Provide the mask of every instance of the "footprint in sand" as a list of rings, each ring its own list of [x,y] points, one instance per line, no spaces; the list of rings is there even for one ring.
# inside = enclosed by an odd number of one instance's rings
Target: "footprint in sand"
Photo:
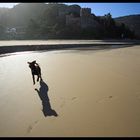
[[[110,96],[103,98],[98,100],[97,103],[107,102],[112,100],[113,98],[114,100],[114,97],[110,95]]]
[[[38,120],[36,120],[33,124],[33,125],[29,125],[28,130],[27,128],[27,133],[30,133],[32,130],[35,124],[39,123],[38,122]]]
[[[27,130],[27,133],[30,133],[33,127],[30,125]]]
[[[65,100],[67,99],[62,98],[61,99],[63,100],[60,106],[61,108],[66,104]],[[72,100],[72,101],[76,99],[78,97],[73,97],[69,99],[66,100],[70,101],[68,100]]]
[[[74,97],[72,98],[70,99],[73,100],[74,100],[78,97]]]

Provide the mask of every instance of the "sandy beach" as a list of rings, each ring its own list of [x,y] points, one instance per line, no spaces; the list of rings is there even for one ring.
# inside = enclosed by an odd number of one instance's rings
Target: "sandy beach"
[[[0,137],[16,137],[20,136],[23,137],[113,137],[129,137],[131,136],[136,137],[140,136],[140,56],[140,45],[135,45],[135,46],[123,48],[98,50],[86,49],[77,49],[63,50],[39,52],[30,52],[18,53],[15,55],[0,57]],[[42,87],[44,92],[42,96],[41,84],[38,82],[33,86],[31,72],[26,62],[35,60],[40,64],[42,71],[43,84]],[[48,116],[45,117],[42,108],[47,108]],[[42,98],[47,100],[47,103],[42,100]],[[35,90],[36,89],[41,92],[39,93]]]

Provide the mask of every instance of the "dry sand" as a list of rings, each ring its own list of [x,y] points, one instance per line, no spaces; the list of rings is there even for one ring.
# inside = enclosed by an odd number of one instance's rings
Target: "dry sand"
[[[105,50],[72,50],[43,52],[29,53],[18,53],[21,55],[14,55],[0,58],[0,136],[28,136],[63,137],[79,137],[86,136],[84,137],[113,136],[117,137],[120,136],[140,136],[140,57],[140,46],[132,46],[134,47]],[[48,86],[48,96],[51,107],[59,116],[44,116],[42,110],[42,102],[38,94],[35,90],[36,87],[39,91],[40,83],[32,84],[32,79],[30,70],[27,64],[27,61],[31,61],[36,59],[42,69],[42,76],[44,81]]]

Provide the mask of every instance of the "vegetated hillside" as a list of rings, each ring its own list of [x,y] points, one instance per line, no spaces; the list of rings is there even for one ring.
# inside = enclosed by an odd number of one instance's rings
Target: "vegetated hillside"
[[[5,13],[3,10],[3,16],[5,16],[5,20],[6,20],[5,24],[9,27],[21,26],[25,26],[29,23],[30,19],[35,19],[43,13],[47,6],[45,5],[47,4],[41,3],[21,3],[23,4],[19,4],[10,9],[9,10],[5,15]]]
[[[124,23],[127,27],[128,25],[129,29],[132,29],[130,30],[135,31],[135,33],[140,39],[140,14],[138,15],[131,15],[122,17],[114,18],[115,21],[119,23]]]
[[[37,3],[21,3],[16,5],[12,8],[0,8],[0,23],[1,25],[3,21],[5,23],[2,25],[9,27],[24,26],[28,25],[31,19],[36,20],[40,20],[45,13],[46,15],[48,10],[49,11],[51,9],[56,10],[52,8],[55,6],[53,5],[58,5],[56,6],[62,9],[62,10],[66,8],[68,6],[64,4],[53,4]]]
[[[61,3],[51,3],[47,4],[43,3],[21,3],[11,8],[0,8],[0,39],[122,39],[127,38],[134,39],[135,35],[133,31],[126,27],[127,23],[123,24],[117,24],[114,22],[120,18],[113,19],[111,14],[109,13],[108,13],[103,16],[97,16],[92,13],[91,12],[89,8],[82,8],[78,5],[71,5],[69,6],[65,4]]]

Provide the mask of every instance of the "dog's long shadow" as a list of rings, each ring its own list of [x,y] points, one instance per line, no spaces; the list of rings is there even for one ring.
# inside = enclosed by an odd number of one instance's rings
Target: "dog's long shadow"
[[[49,116],[53,116],[57,117],[58,115],[55,110],[54,111],[51,107],[50,101],[48,95],[48,91],[49,89],[47,84],[42,80],[40,82],[40,86],[39,90],[37,89],[35,89],[37,92],[42,102],[43,109],[42,110],[45,117]]]

